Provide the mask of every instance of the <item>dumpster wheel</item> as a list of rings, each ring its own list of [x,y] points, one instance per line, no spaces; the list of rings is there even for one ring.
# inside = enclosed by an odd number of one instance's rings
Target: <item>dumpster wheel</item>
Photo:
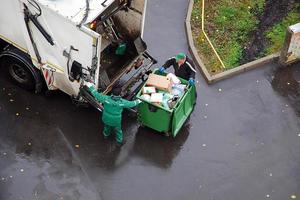
[[[169,137],[171,136],[171,133],[169,132],[164,132],[164,136]]]

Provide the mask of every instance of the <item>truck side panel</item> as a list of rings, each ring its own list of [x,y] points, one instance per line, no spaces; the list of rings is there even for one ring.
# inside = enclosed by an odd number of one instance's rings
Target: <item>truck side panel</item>
[[[33,62],[36,66],[44,68],[43,71],[45,78],[50,76],[54,77],[52,82],[51,80],[52,88],[57,88],[70,95],[77,95],[79,91],[80,83],[76,81],[72,82],[69,79],[68,68],[67,64],[69,58],[69,69],[75,60],[82,65],[82,67],[86,69],[92,67],[92,60],[96,53],[95,49],[100,39],[99,35],[95,34],[93,36],[83,31],[69,20],[60,15],[54,11],[40,5],[42,13],[37,19],[46,31],[54,40],[54,45],[52,46],[45,38],[32,22],[29,22],[29,27],[41,58],[42,64],[38,64],[35,52],[31,43],[24,19],[23,6],[22,1],[14,0],[6,0],[2,4],[7,9],[7,13],[14,13],[7,15],[2,13],[1,20],[6,22],[7,26],[0,25],[0,34],[12,41],[19,44],[26,51],[28,51],[32,58]],[[38,13],[37,9],[28,3],[27,6],[32,14]],[[16,21],[13,26],[8,26],[9,22],[7,21]],[[69,57],[62,53],[65,52],[70,53]],[[70,52],[71,45],[75,49]],[[7,16],[11,17],[13,20],[7,18]]]
[[[5,0],[1,2],[0,11],[0,38],[4,40],[9,43],[11,43],[15,46],[24,51],[28,52],[27,47],[26,40],[25,40],[22,27],[19,25],[24,22],[24,16],[22,12],[21,11],[20,4],[18,1],[14,0]]]
[[[68,58],[63,55],[63,51],[70,52],[71,45],[72,46],[79,51],[71,51],[70,55],[71,59],[69,62],[69,69],[74,60],[80,63],[86,69],[92,65],[93,51],[93,42],[94,38],[87,34],[82,31],[68,20],[56,13],[48,9],[41,6],[43,11],[41,16],[39,17],[39,21],[45,28],[54,40],[55,45],[51,46],[45,39],[39,31],[34,27],[32,28],[36,43],[41,54],[44,62],[50,63],[58,67],[64,73],[56,73],[56,78],[54,83],[56,87],[60,89],[69,94],[76,95],[79,90],[79,86],[80,86],[78,82],[70,82],[68,78],[68,65],[67,67]]]

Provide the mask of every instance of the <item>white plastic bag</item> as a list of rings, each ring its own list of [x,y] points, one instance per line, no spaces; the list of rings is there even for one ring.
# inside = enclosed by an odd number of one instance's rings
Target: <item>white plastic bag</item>
[[[155,93],[151,94],[150,102],[155,103],[161,103],[163,99],[163,94],[161,93]]]
[[[175,75],[171,73],[170,72],[167,76],[168,79],[169,77],[170,81],[171,79],[173,83],[176,84],[180,84],[181,82],[179,78]]]

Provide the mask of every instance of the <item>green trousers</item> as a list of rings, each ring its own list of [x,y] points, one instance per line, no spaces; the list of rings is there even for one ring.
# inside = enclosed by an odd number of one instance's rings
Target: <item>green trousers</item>
[[[106,137],[110,136],[112,129],[115,133],[115,136],[116,140],[118,143],[122,143],[123,141],[123,133],[121,127],[117,126],[111,126],[104,124],[103,135]]]

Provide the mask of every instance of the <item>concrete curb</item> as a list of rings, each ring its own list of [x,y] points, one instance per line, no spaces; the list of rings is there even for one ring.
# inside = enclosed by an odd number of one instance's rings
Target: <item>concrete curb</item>
[[[276,53],[262,58],[245,64],[240,66],[215,75],[210,75],[210,74],[204,64],[199,55],[194,43],[191,27],[191,19],[192,11],[194,3],[194,0],[189,0],[188,10],[185,22],[185,26],[187,38],[190,52],[194,59],[196,65],[197,65],[208,84],[211,84],[221,80],[226,79],[235,75],[237,75],[250,70],[263,66],[276,60],[279,58],[280,53]]]

